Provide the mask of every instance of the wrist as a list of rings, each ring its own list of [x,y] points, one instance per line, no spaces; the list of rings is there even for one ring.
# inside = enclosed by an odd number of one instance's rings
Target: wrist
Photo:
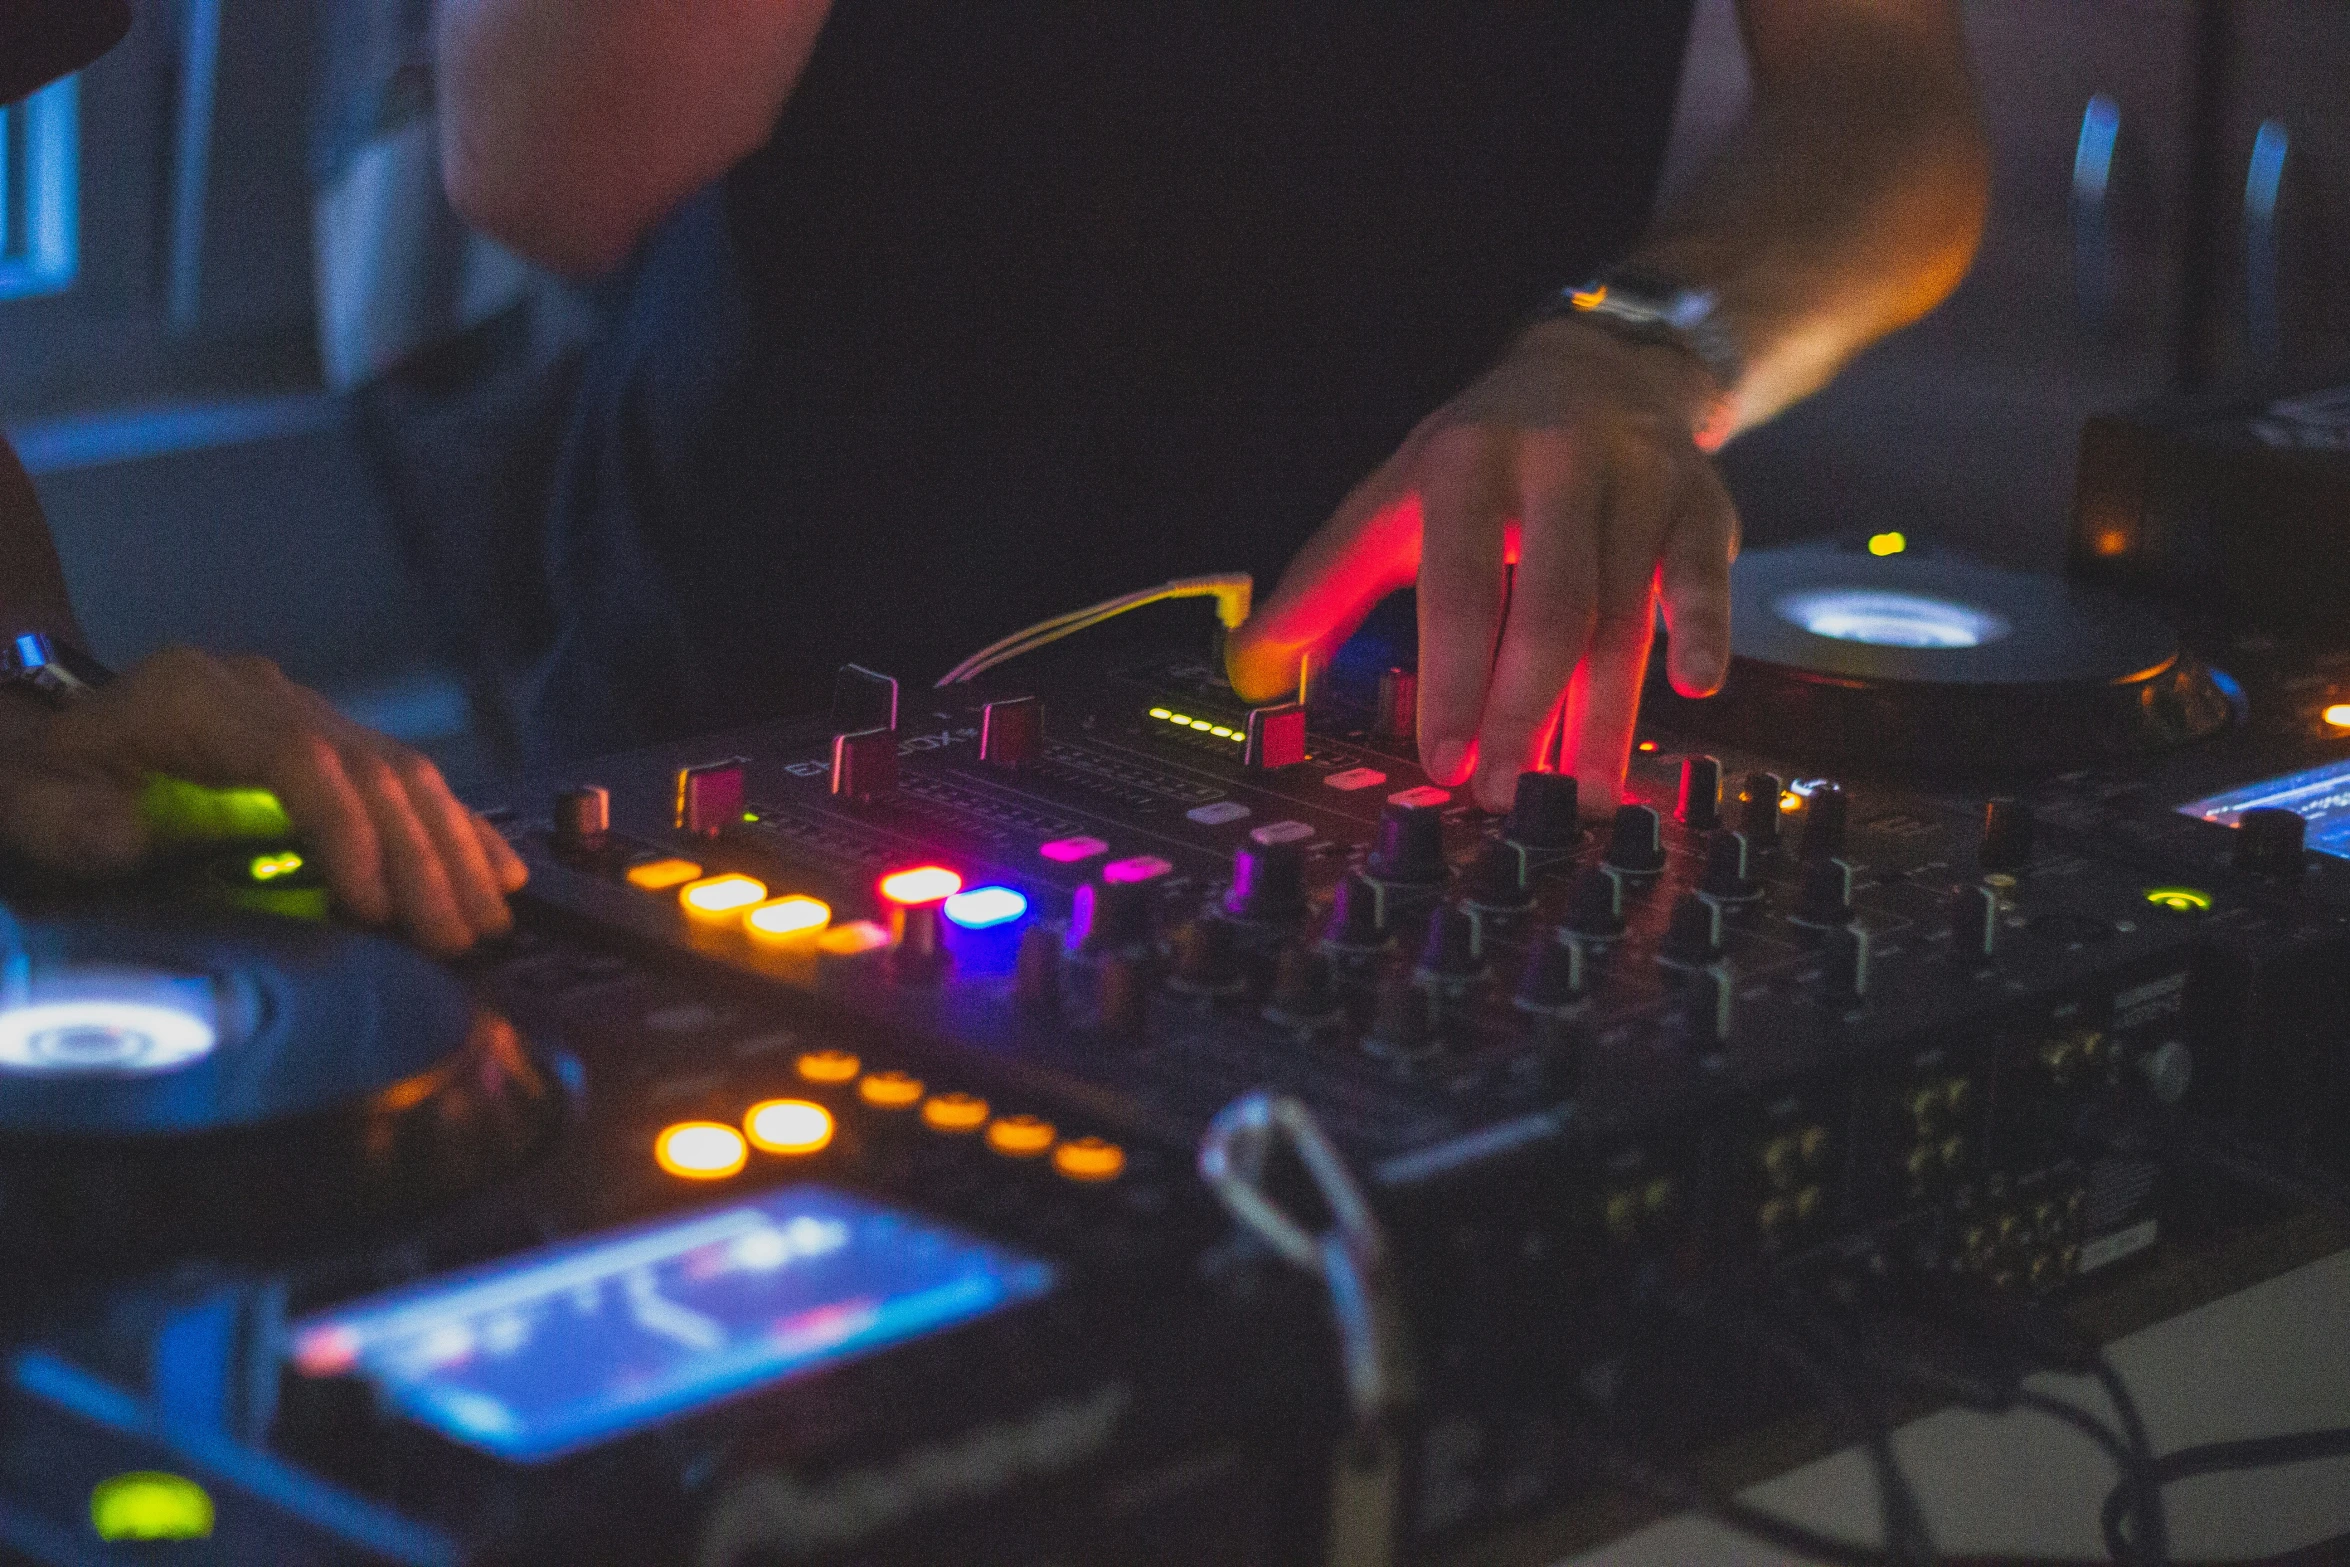
[[[1579,361],[1577,368],[1562,367],[1560,373],[1590,377],[1593,359],[1600,359],[1605,375],[1637,385],[1645,394],[1642,400],[1662,416],[1685,425],[1692,443],[1709,454],[1721,446],[1732,429],[1735,405],[1733,396],[1698,357],[1672,343],[1628,337],[1573,315],[1538,319],[1525,329],[1520,341],[1548,359]]]
[[[1715,291],[1693,285],[1665,271],[1628,263],[1587,282],[1559,290],[1537,309],[1536,322],[1571,321],[1629,342],[1657,347],[1676,355],[1698,372],[1703,387],[1688,394],[1693,438],[1708,451],[1720,446],[1732,424],[1731,410],[1745,374],[1744,355]]]

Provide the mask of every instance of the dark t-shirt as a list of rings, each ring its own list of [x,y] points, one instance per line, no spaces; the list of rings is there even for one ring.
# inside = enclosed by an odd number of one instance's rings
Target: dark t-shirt
[[[126,0],[0,0],[0,105],[8,104],[95,60],[124,36],[132,20]]]
[[[550,528],[551,582],[562,634],[533,707],[541,746],[564,755],[811,705],[835,665],[853,658],[925,682],[996,635],[1094,599],[1184,573],[1250,568],[1267,589],[1287,556],[1409,429],[1486,365],[1539,298],[1622,254],[1647,218],[1689,20],[1687,0],[1018,0],[924,4],[839,0],[770,143],[671,218],[640,257],[620,324],[590,365]]]

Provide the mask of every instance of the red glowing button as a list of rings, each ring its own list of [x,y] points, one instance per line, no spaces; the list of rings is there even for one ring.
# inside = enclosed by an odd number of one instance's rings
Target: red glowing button
[[[962,878],[953,871],[937,866],[923,866],[897,872],[882,878],[878,887],[883,897],[898,904],[914,905],[938,902],[958,892],[962,885]]]

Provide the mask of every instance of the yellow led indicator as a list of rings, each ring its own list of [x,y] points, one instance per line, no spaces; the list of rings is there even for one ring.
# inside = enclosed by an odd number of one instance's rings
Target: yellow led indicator
[[[1210,728],[1208,732],[1215,737],[1229,739],[1234,738],[1234,731],[1225,726],[1218,725]]]
[[[898,1071],[882,1071],[866,1075],[859,1084],[859,1095],[866,1103],[880,1109],[897,1110],[909,1108],[921,1100],[925,1086],[920,1078]]]
[[[679,858],[669,857],[630,866],[625,873],[626,879],[634,886],[647,891],[665,891],[702,876],[702,868],[699,864]]]
[[[1195,731],[1206,732],[1212,731],[1215,727],[1209,720],[1201,719],[1194,719],[1189,721],[1189,727]]]
[[[1087,1136],[1063,1142],[1055,1150],[1053,1160],[1056,1171],[1065,1178],[1076,1182],[1093,1183],[1110,1181],[1122,1173],[1126,1160],[1124,1152],[1118,1145],[1097,1137]]]
[[[1164,712],[1154,715],[1163,717],[1172,723],[1181,726],[1188,726],[1192,721],[1188,715],[1174,712]]]
[[[2161,908],[2180,913],[2196,913],[2208,911],[2213,905],[2212,897],[2202,890],[2185,887],[2159,887],[2148,890],[2145,895],[2147,901]]]
[[[263,883],[272,881],[300,872],[305,862],[299,853],[288,851],[280,853],[256,856],[249,863],[249,873],[253,881]]]
[[[2339,729],[2350,730],[2350,702],[2331,704],[2320,713],[2321,720],[2328,726]]]
[[[1148,711],[1148,717],[1159,720],[1168,720],[1173,716],[1170,710],[1162,707],[1154,707]]]
[[[824,929],[831,919],[830,907],[820,900],[802,895],[792,895],[751,907],[744,917],[745,926],[755,936],[778,941],[808,938]]]
[[[752,1145],[766,1152],[787,1155],[805,1155],[820,1151],[830,1143],[834,1134],[834,1118],[824,1107],[804,1100],[779,1099],[759,1103],[746,1112],[743,1129]]]
[[[99,1482],[91,1491],[90,1514],[93,1529],[103,1541],[205,1539],[213,1534],[215,1514],[213,1500],[198,1483],[180,1475],[157,1471],[134,1471],[113,1476]]]
[[[813,1083],[835,1085],[853,1080],[861,1069],[860,1058],[852,1052],[834,1049],[804,1053],[798,1058],[796,1066],[801,1079]]]
[[[1871,536],[1867,541],[1867,547],[1872,556],[1885,557],[1905,553],[1908,541],[1903,533],[1896,531],[1889,531]]]
[[[1051,1149],[1057,1132],[1052,1123],[1031,1115],[1011,1115],[997,1118],[987,1127],[986,1140],[989,1149],[1003,1156],[1022,1159],[1036,1157]]]
[[[986,1122],[989,1111],[988,1103],[978,1096],[959,1092],[943,1092],[932,1097],[922,1106],[922,1120],[933,1130],[947,1133],[960,1134],[976,1131]]]
[[[754,878],[736,873],[726,873],[690,882],[680,890],[680,902],[689,913],[700,916],[716,917],[734,914],[764,901],[767,895],[766,885]]]
[[[690,1179],[721,1179],[739,1172],[747,1163],[747,1147],[743,1135],[730,1126],[713,1122],[694,1121],[674,1124],[664,1129],[656,1138],[655,1153],[657,1163],[669,1174]]]

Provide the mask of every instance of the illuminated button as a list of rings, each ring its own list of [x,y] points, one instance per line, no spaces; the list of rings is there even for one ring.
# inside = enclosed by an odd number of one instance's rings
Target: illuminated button
[[[799,1075],[806,1081],[820,1084],[835,1085],[853,1080],[862,1068],[860,1058],[852,1052],[834,1049],[803,1053],[795,1063]]]
[[[1268,847],[1313,838],[1316,830],[1308,824],[1288,820],[1261,825],[1248,833],[1252,842]]]
[[[880,1071],[868,1075],[859,1082],[859,1095],[868,1104],[880,1109],[897,1110],[910,1108],[922,1099],[925,1085],[922,1080],[907,1073],[895,1071]]]
[[[1377,787],[1387,781],[1387,775],[1373,768],[1353,768],[1330,774],[1323,779],[1324,785],[1342,792],[1354,792]]]
[[[699,878],[702,874],[702,865],[680,858],[666,857],[630,866],[624,875],[632,885],[647,891],[664,891]]]
[[[1872,535],[1867,541],[1867,549],[1873,556],[1884,557],[1901,554],[1907,549],[1906,535],[1896,530]]]
[[[747,1146],[743,1135],[730,1126],[712,1122],[678,1122],[662,1131],[656,1141],[656,1159],[662,1169],[673,1175],[694,1179],[719,1179],[738,1173],[747,1163]]]
[[[744,1127],[750,1143],[766,1152],[788,1155],[804,1155],[819,1151],[829,1144],[834,1134],[834,1118],[824,1107],[802,1100],[780,1099],[757,1103],[745,1115]]]
[[[980,1128],[988,1118],[989,1106],[983,1098],[962,1092],[944,1092],[931,1097],[923,1104],[921,1114],[923,1122],[932,1129],[943,1133],[960,1134],[972,1132]]]
[[[116,1475],[101,1481],[91,1491],[90,1516],[94,1532],[104,1541],[149,1541],[211,1538],[216,1514],[211,1497],[198,1483],[183,1476],[161,1471],[137,1471]]]
[[[953,871],[937,866],[922,866],[886,875],[878,884],[881,895],[892,902],[909,905],[938,902],[958,892],[962,885],[961,877]]]
[[[1161,707],[1155,707],[1148,710],[1148,716],[1154,719],[1163,720],[1170,720],[1173,716],[1171,710]]]
[[[1155,879],[1170,873],[1174,868],[1170,861],[1154,856],[1137,856],[1106,864],[1101,873],[1103,881],[1119,883],[1138,883]]]
[[[1659,750],[1658,742],[1651,740],[1643,740],[1638,743],[1636,749],[1643,753],[1653,753]]]
[[[1094,837],[1080,836],[1049,841],[1039,846],[1039,856],[1058,863],[1075,863],[1104,854],[1109,850],[1108,842]]]
[[[2335,703],[2325,708],[2320,715],[2322,721],[2328,726],[2339,729],[2350,730],[2350,703]]]
[[[1235,801],[1226,800],[1213,802],[1189,810],[1185,813],[1188,820],[1201,825],[1210,826],[1222,825],[1248,817],[1252,813],[1250,807]]]
[[[830,907],[821,900],[802,895],[791,895],[751,907],[744,917],[745,927],[755,936],[776,941],[808,938],[823,930],[832,917]]]
[[[1031,1115],[1011,1115],[997,1118],[987,1127],[986,1142],[991,1150],[1006,1157],[1024,1159],[1040,1156],[1050,1149],[1056,1137],[1056,1130],[1052,1123]]]
[[[1062,1142],[1053,1153],[1053,1165],[1058,1174],[1069,1180],[1086,1183],[1108,1182],[1121,1174],[1126,1162],[1125,1152],[1118,1145],[1097,1137],[1087,1136]]]
[[[2157,887],[2147,891],[2144,896],[2148,902],[2172,912],[2186,914],[2206,912],[2212,907],[2213,900],[2208,893],[2190,887]]]
[[[964,929],[979,930],[1001,926],[1022,918],[1028,912],[1029,902],[1025,895],[1012,887],[992,885],[959,892],[945,900],[942,912],[950,922]]]
[[[1407,806],[1438,807],[1448,804],[1453,797],[1449,790],[1433,786],[1422,786],[1396,792],[1387,797],[1387,803]]]
[[[296,874],[303,869],[305,862],[300,853],[286,852],[256,856],[249,863],[248,872],[252,880],[258,883],[266,883]]]
[[[858,920],[829,928],[817,940],[818,951],[833,956],[848,957],[888,946],[891,940],[889,932],[875,921]]]
[[[691,882],[681,889],[679,896],[682,906],[692,915],[714,918],[735,914],[765,900],[767,895],[766,885],[752,877],[735,873],[727,873]]]

